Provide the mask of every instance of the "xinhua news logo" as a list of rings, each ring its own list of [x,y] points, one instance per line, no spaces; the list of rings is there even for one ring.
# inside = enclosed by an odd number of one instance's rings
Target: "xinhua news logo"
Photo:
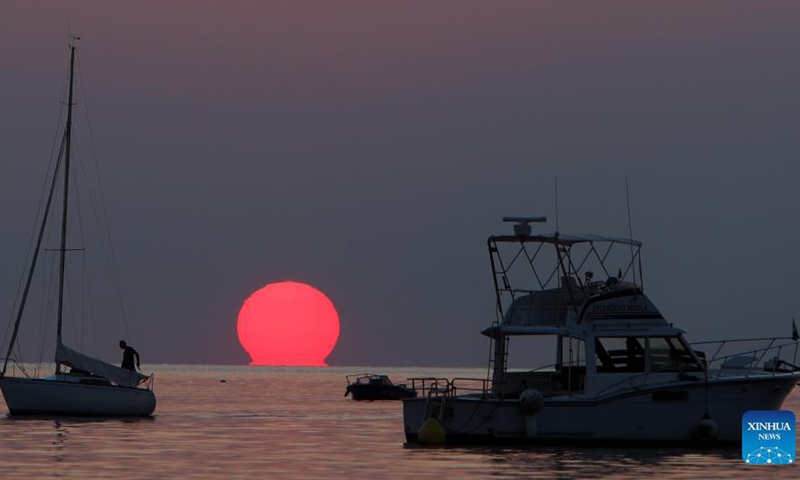
[[[777,465],[794,463],[796,454],[796,421],[794,412],[788,411],[752,410],[745,413],[742,418],[742,458],[745,463],[759,465]]]

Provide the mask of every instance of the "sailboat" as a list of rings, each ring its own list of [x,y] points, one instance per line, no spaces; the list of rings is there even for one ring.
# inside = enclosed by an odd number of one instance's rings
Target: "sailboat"
[[[31,259],[10,342],[0,375],[0,388],[11,415],[143,416],[149,415],[155,410],[156,400],[152,387],[152,377],[135,371],[122,368],[84,354],[65,345],[62,336],[64,304],[65,259],[67,234],[71,143],[72,139],[73,87],[76,48],[74,40],[70,45],[70,67],[66,125],[62,141],[62,151],[56,164],[34,250]],[[36,267],[56,188],[63,181],[63,192],[59,256],[58,300],[55,360],[56,366],[53,374],[38,378],[8,375],[9,361],[18,338],[20,325]]]

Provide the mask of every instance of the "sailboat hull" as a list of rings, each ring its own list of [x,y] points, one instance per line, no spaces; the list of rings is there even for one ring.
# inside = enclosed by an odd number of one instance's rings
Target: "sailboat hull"
[[[6,377],[0,379],[0,387],[11,415],[65,415],[88,416],[146,416],[152,414],[156,406],[155,396],[151,390],[139,388],[132,388],[108,385],[93,385],[54,380]]]

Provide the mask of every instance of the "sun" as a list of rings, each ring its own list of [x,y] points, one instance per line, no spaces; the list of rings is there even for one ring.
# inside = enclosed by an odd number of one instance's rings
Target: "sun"
[[[251,358],[251,365],[314,366],[327,366],[325,360],[336,344],[339,334],[339,318],[337,312],[329,298],[320,291],[306,284],[290,281],[285,281],[266,285],[252,294],[246,299],[239,312],[237,326],[239,341]]]

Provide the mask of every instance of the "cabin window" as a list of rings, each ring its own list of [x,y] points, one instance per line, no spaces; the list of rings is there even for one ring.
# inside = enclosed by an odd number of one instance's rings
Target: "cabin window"
[[[597,372],[600,373],[645,372],[645,339],[642,337],[599,337],[595,339],[595,352]]]
[[[510,339],[508,347],[507,369],[515,371],[527,371],[551,368],[557,361],[556,355],[558,338],[554,336],[531,336],[519,335],[521,336],[506,337]]]
[[[553,367],[558,360],[556,356],[558,337],[554,336],[531,336],[522,335],[509,337],[509,350],[512,354],[507,357],[507,368],[501,379],[492,387],[505,398],[517,398],[526,388],[533,388],[546,395],[552,392],[566,389],[561,382],[556,379],[558,373]]]
[[[650,358],[651,372],[673,372],[696,371],[702,371],[701,367],[692,355],[690,351],[681,340],[679,337],[649,337],[650,349]]]

